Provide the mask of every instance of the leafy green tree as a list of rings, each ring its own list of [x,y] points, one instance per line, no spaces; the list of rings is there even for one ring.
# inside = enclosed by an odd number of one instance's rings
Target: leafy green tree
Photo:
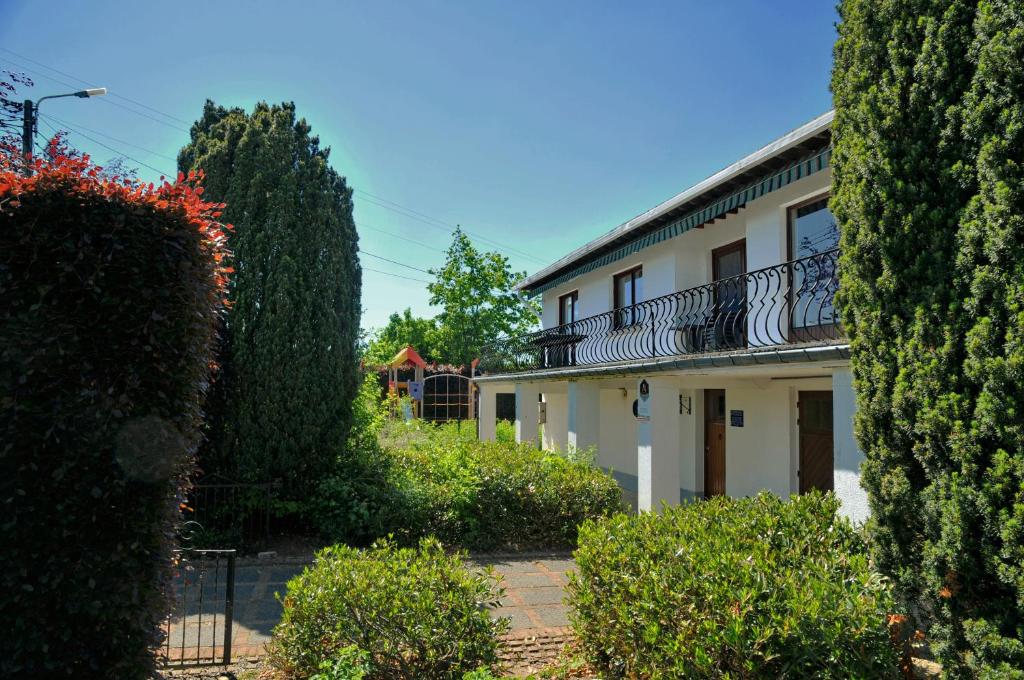
[[[482,252],[476,249],[466,234],[457,228],[443,267],[430,270],[436,281],[427,285],[431,295],[430,304],[439,306],[443,309],[437,317],[438,326],[434,343],[437,358],[446,363],[468,366],[473,359],[479,356],[481,348],[501,335],[524,332],[537,325],[539,317],[539,304],[514,291],[513,286],[525,276],[525,272],[513,272],[507,258],[496,252]]]
[[[857,437],[866,457],[862,476],[873,510],[869,526],[876,565],[892,576],[905,602],[923,613],[948,677],[1024,677],[1024,100],[1024,11],[1019,0],[843,0],[832,83],[835,100],[833,209],[842,230],[840,310],[850,340],[858,400]]]
[[[230,293],[232,304],[222,339],[223,383],[212,391],[221,402],[210,405],[215,416],[210,433],[210,458],[251,480],[283,479],[285,498],[303,499],[343,451],[349,427],[351,403],[358,389],[358,342],[361,280],[350,187],[328,164],[329,149],[322,148],[306,122],[296,117],[294,104],[258,104],[250,114],[238,108],[227,109],[207,101],[201,118],[191,127],[191,141],[179,154],[179,170],[204,170],[208,198],[228,205],[222,218],[236,226],[229,242],[236,272]]]
[[[392,312],[386,326],[375,333],[368,343],[363,359],[370,364],[385,364],[407,345],[412,345],[426,362],[435,361],[431,346],[436,332],[436,320],[412,316],[411,308],[407,308],[401,314]]]

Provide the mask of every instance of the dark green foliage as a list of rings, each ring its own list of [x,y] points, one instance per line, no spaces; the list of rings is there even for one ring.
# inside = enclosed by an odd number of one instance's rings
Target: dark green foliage
[[[222,402],[211,407],[219,416],[213,421],[206,467],[248,481],[283,480],[283,498],[300,502],[343,454],[350,421],[350,405],[358,386],[358,337],[361,281],[350,188],[328,164],[328,149],[322,149],[306,121],[297,119],[294,106],[258,104],[251,114],[206,103],[202,117],[192,128],[192,140],[179,154],[180,169],[202,168],[206,172],[208,197],[229,203],[224,216],[237,227],[230,241],[237,273],[233,283],[222,358],[226,377],[215,393]]]
[[[840,310],[851,342],[858,401],[857,436],[866,457],[863,480],[870,496],[872,550],[880,568],[894,577],[901,598],[920,607],[948,676],[1024,674],[1024,328],[1024,6],[1014,0],[885,2],[877,0],[846,0],[840,4],[841,21],[832,86],[835,97],[833,211],[842,229]]]
[[[443,543],[477,550],[557,548],[575,546],[578,527],[585,519],[611,514],[622,508],[621,491],[611,476],[593,466],[587,454],[570,457],[511,442],[477,442],[473,423],[437,427],[429,424],[393,422],[387,427],[384,446],[368,456],[353,483],[350,471],[342,470],[322,484],[316,506],[317,523],[330,539],[360,543],[389,533],[402,543],[411,544],[425,536],[437,536]]]
[[[167,611],[166,578],[181,481],[192,469],[223,286],[223,239],[207,205],[186,185],[145,188],[105,182],[87,162],[63,158],[39,167],[31,179],[0,164],[0,425],[0,547],[0,621],[0,678],[150,678],[160,624]]]
[[[317,554],[316,563],[288,583],[281,622],[276,627],[269,651],[271,666],[288,677],[304,678],[321,669],[327,678],[358,676],[359,665],[369,666],[366,678],[404,680],[461,678],[464,673],[497,662],[498,636],[508,629],[507,619],[491,619],[485,607],[494,606],[503,594],[491,571],[472,571],[464,565],[464,554],[447,554],[435,540],[423,540],[417,548],[399,548],[385,540],[364,551],[344,546],[329,547]],[[334,676],[326,674],[340,668]]]
[[[886,614],[892,602],[888,583],[872,571],[861,539],[846,520],[835,516],[839,503],[833,496],[805,495],[785,501],[767,492],[756,497],[738,500],[723,497],[664,509],[663,514],[619,515],[583,524],[576,556],[578,572],[570,576],[569,598],[576,637],[586,658],[609,677],[682,678],[898,678],[897,653],[887,629]]]

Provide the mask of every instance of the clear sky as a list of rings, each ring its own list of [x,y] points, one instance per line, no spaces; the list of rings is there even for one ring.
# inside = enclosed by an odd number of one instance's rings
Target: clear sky
[[[24,95],[34,98],[87,84],[109,87],[112,96],[96,100],[65,99],[43,103],[52,124],[76,130],[70,140],[102,162],[117,154],[97,142],[133,157],[143,179],[175,171],[175,157],[205,99],[250,108],[257,100],[292,101],[332,153],[332,164],[354,186],[363,267],[420,279],[441,262],[451,226],[461,224],[480,246],[505,252],[516,269],[532,272],[830,108],[828,84],[836,17],[832,0],[617,2],[606,1],[278,2],[226,0],[151,2],[1,0],[0,67],[26,72],[37,84]],[[409,306],[420,315],[432,315],[424,283],[366,270],[363,289],[364,327],[382,326],[391,312]],[[388,257],[416,270],[376,259],[365,253]]]

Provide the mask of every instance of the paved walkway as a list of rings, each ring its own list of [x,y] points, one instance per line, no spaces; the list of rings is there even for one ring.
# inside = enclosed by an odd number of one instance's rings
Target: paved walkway
[[[574,567],[568,554],[476,556],[470,562],[475,565],[491,564],[502,577],[506,593],[499,608],[492,610],[491,615],[511,618],[511,627],[506,644],[518,659],[537,656],[538,651],[561,646],[568,632],[567,610],[562,601],[568,571]],[[264,647],[281,615],[281,605],[275,597],[275,592],[285,593],[287,581],[304,569],[310,559],[292,559],[273,563],[240,561],[236,569],[232,643],[232,659],[254,658],[264,655]],[[223,652],[224,577],[205,574],[200,601],[195,587],[189,589],[191,600],[184,603],[184,608],[172,621],[165,653],[171,661],[219,658]]]

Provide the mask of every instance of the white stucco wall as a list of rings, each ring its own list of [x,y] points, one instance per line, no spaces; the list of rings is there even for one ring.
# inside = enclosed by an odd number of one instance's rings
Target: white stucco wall
[[[860,486],[860,467],[864,457],[857,445],[854,437],[853,420],[856,408],[855,395],[852,384],[852,375],[848,367],[833,371],[833,433],[834,455],[834,486],[836,494],[842,502],[841,512],[855,522],[863,522],[869,516],[869,510],[866,491]]]
[[[548,450],[566,451],[567,447],[568,417],[568,406],[567,393],[553,393],[545,392],[543,398],[546,405],[547,419],[543,426],[543,449]]]
[[[635,390],[628,389],[624,398],[621,390],[617,388],[600,390],[600,421],[597,464],[603,468],[612,470],[620,484],[624,489],[624,496],[635,508],[637,484],[637,431],[636,420],[632,414],[632,402],[636,397]]]
[[[794,417],[790,410],[789,388],[773,386],[762,389],[752,386],[737,386],[726,388],[726,491],[729,496],[741,497],[753,495],[762,490],[767,490],[787,498],[791,493],[790,419]],[[744,414],[744,427],[733,427],[730,422],[731,410],[742,410]]]
[[[609,311],[613,306],[612,279],[615,273],[640,265],[644,267],[644,297],[648,299],[710,282],[711,276],[711,250],[746,238],[748,272],[788,261],[787,228],[787,207],[827,191],[831,180],[831,170],[826,170],[800,180],[752,202],[737,213],[715,221],[701,229],[694,229],[680,236],[647,248],[633,255],[573,279],[543,293],[542,323],[545,328],[557,325],[558,318],[557,301],[559,296],[574,290],[579,291],[578,318],[584,318]]]

